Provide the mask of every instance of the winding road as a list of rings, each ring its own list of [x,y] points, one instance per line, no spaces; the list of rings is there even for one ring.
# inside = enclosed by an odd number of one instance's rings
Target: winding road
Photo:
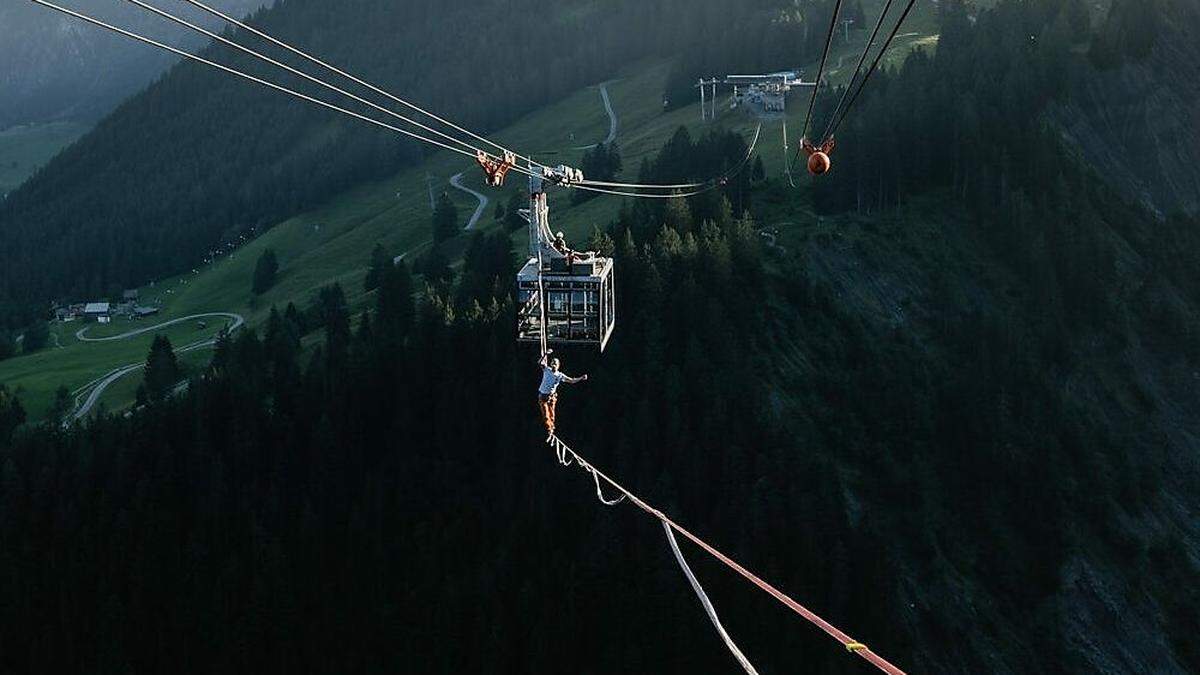
[[[606,145],[613,143],[616,139],[618,128],[618,119],[612,104],[610,96],[608,92],[606,84],[601,84],[599,87],[601,97],[610,121],[610,125],[608,134],[603,142]],[[589,150],[594,148],[599,144],[590,144],[592,145],[580,146],[572,149],[579,150]]]
[[[144,361],[116,368],[73,392],[76,397],[77,405],[76,411],[72,415],[72,419],[76,421],[85,418],[90,412],[108,387],[130,373],[144,368]],[[97,342],[124,339],[156,330],[182,322],[208,317],[220,317],[232,319],[233,323],[225,329],[231,333],[244,324],[244,317],[238,314],[220,312],[191,315],[146,328],[128,332],[120,335],[103,338],[88,338],[83,335],[87,327],[81,329],[75,334],[79,340],[87,342]],[[196,342],[174,350],[176,355],[216,345],[217,338],[213,338]],[[87,393],[83,401],[79,403],[79,397]]]
[[[478,205],[463,230],[467,231],[472,230],[482,216],[489,202],[489,198],[481,193],[463,185],[461,181],[464,172],[461,172],[451,177],[449,181],[452,187],[469,194],[475,197],[478,201]]]
[[[169,326],[193,320],[211,317],[220,317],[232,319],[234,323],[229,328],[230,333],[244,324],[244,318],[236,313],[215,312],[213,313],[204,313],[191,315],[175,319],[152,326],[127,332],[119,335],[96,338],[87,337],[85,333],[92,326],[86,326],[77,331],[75,335],[78,340],[85,342],[102,342],[119,340],[158,330]]]

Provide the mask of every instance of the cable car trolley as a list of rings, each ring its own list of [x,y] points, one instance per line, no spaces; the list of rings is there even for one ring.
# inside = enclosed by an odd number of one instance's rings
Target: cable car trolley
[[[560,234],[555,235],[549,227],[549,212],[544,187],[546,183],[567,186],[582,180],[579,170],[561,166],[552,169],[532,167],[530,183],[530,210],[525,214],[529,223],[529,258],[517,275],[518,307],[517,339],[521,342],[541,343],[544,335],[546,345],[589,345],[603,351],[615,328],[614,262],[593,252],[573,251]]]

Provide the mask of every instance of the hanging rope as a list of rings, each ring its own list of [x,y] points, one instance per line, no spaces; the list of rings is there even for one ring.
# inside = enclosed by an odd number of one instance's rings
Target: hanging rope
[[[671,548],[680,566],[718,633],[730,651],[748,675],[758,675],[757,671],[737,646],[722,625],[714,607],[708,597],[705,591],[686,562],[675,538],[674,532],[667,523],[663,522],[662,524]]]
[[[605,497],[600,483],[602,475],[599,471],[574,452],[556,436],[551,435],[546,441],[555,449],[561,467],[568,467],[575,463],[584,471],[590,473],[595,483],[598,500],[606,506],[614,506],[624,501],[625,495],[623,494],[612,500]]]
[[[787,131],[787,118],[785,114],[782,120],[783,130],[783,157],[785,161],[784,167],[786,176],[789,184],[792,188],[796,187],[792,173],[789,158],[789,151]]]
[[[567,455],[565,447],[557,438],[549,440],[555,448],[558,460],[561,466],[568,467],[573,463],[573,458]]]
[[[906,675],[906,673],[869,649],[866,645],[850,637],[845,633],[754,574],[672,520],[659,510],[650,505],[590,464],[553,434],[548,440],[557,443],[563,453],[591,473],[596,480],[598,492],[600,480],[619,492],[638,508],[661,521],[666,526],[687,538],[715,558],[840,643],[850,652],[869,662],[881,671],[890,675]],[[611,502],[602,499],[607,505]]]
[[[538,294],[537,299],[539,311],[540,333],[540,353],[543,361],[549,352],[548,345],[548,330],[545,307],[546,298],[543,283],[542,273],[543,269],[542,245],[539,240],[537,256],[538,264],[538,274],[537,278],[538,290]],[[540,222],[540,214],[535,214],[531,213],[531,218],[538,218]],[[539,239],[541,234],[539,231]]]

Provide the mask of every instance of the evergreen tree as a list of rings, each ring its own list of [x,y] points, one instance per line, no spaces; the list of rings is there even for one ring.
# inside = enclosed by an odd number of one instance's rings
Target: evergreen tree
[[[39,319],[26,328],[22,342],[22,351],[27,354],[41,350],[47,345],[49,337],[49,324],[44,320]]]
[[[309,323],[302,312],[298,309],[294,303],[289,302],[284,312],[284,318],[293,329],[299,334],[307,333],[309,329]]]
[[[681,198],[667,199],[667,205],[663,220],[664,227],[670,229],[679,234],[690,232],[694,229],[694,223],[692,214],[685,200]]]
[[[4,329],[0,329],[0,361],[10,358],[16,353],[16,345],[10,331]]]
[[[611,236],[606,232],[602,230],[599,226],[595,226],[589,241],[588,248],[602,256],[611,257],[615,251],[615,244]]]
[[[14,430],[26,421],[26,413],[20,402],[14,394],[10,393],[4,384],[0,382],[0,444],[10,443]]]
[[[145,364],[143,381],[148,399],[155,403],[163,401],[180,379],[180,372],[176,356],[170,341],[166,336],[159,334],[154,338]]]
[[[447,193],[443,192],[438,198],[432,217],[432,233],[435,244],[439,244],[455,237],[460,233],[460,224],[457,209]]]
[[[364,290],[370,292],[379,288],[388,270],[392,265],[392,259],[380,244],[376,244],[371,253],[369,264],[368,271],[364,280]]]
[[[349,310],[344,292],[340,285],[336,283],[320,289],[315,309],[321,324],[325,329],[326,342],[325,347],[326,356],[330,359],[331,366],[339,366],[343,364],[349,346],[351,334]]]
[[[527,222],[520,213],[521,210],[528,208],[528,196],[518,189],[509,196],[504,222],[509,231],[514,231],[522,228],[526,226]]]
[[[414,300],[415,288],[406,261],[402,260],[386,271],[377,301],[377,309],[376,313],[381,334],[393,338],[388,346],[392,348],[410,332],[415,316],[415,307]]]
[[[279,267],[276,255],[273,249],[267,248],[260,256],[255,267],[253,279],[252,292],[256,295],[261,295],[271,288],[276,283],[276,277]]]
[[[447,289],[453,280],[454,274],[449,260],[439,247],[434,247],[421,258],[419,269],[428,283],[443,290]]]
[[[580,167],[585,177],[592,180],[611,181],[615,179],[622,169],[622,162],[620,153],[615,143],[611,144],[599,143],[593,148],[585,152],[581,160]],[[580,203],[598,195],[594,192],[578,190],[572,194],[572,202]]]
[[[55,397],[47,416],[47,420],[52,424],[61,424],[64,420],[74,409],[74,400],[69,390],[64,386],[59,386],[55,392]]]

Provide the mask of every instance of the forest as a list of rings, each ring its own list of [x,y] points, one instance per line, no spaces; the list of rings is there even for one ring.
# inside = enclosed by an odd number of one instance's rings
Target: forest
[[[53,300],[92,294],[105,295],[191,269],[212,250],[318,204],[358,183],[387,176],[421,159],[425,151],[414,142],[354,120],[344,120],[194,63],[182,63],[140,94],[132,98],[0,204],[0,308],[0,319],[11,328],[21,327]],[[763,44],[746,31],[734,46],[763,64],[809,57],[818,50],[822,36],[803,34],[799,23],[774,21],[787,2],[776,0],[730,3],[720,0],[616,0],[599,4],[579,1],[549,6],[534,0],[406,2],[402,12],[384,0],[352,0],[334,5],[318,0],[293,0],[255,14],[255,24],[430,109],[448,112],[457,123],[487,133],[645,57],[673,55],[701,42],[716,27],[745,22],[774,36]],[[310,94],[327,94],[296,76],[277,77],[267,65],[216,44],[202,55]],[[282,58],[281,50],[267,44],[266,54]],[[816,3],[829,17],[832,1]],[[351,109],[372,112],[350,101]]]
[[[787,253],[765,243],[751,214],[780,200],[781,181],[747,175],[699,198],[630,203],[588,243],[617,261],[618,334],[604,355],[563,349],[564,369],[591,377],[561,394],[559,433],[591,461],[774,584],[913,673],[1197,672],[1200,589],[1194,534],[1198,344],[1200,224],[1194,215],[1157,216],[1106,188],[1102,177],[1059,143],[1042,114],[1097,69],[1119,68],[1158,48],[1184,4],[1154,1],[1140,15],[1118,0],[1099,21],[1077,12],[1078,2],[1007,1],[970,17],[964,4],[945,1],[939,47],[881,75],[844,132],[832,177],[813,187],[814,217]],[[223,339],[208,366],[178,396],[149,396],[133,416],[100,415],[78,428],[23,424],[18,400],[0,389],[0,672],[733,672],[735,668],[680,574],[655,522],[629,506],[603,507],[586,475],[559,467],[536,418],[537,351],[514,342],[511,280],[518,262],[507,233],[472,234],[461,267],[388,265],[390,251],[363,251],[373,303],[352,317],[342,287],[326,286],[305,306],[278,307],[265,326]],[[762,672],[861,673],[864,664],[694,549],[686,549],[731,633]],[[738,135],[716,132],[694,138],[682,128],[637,172],[649,180],[687,179],[734,163],[747,149]],[[904,291],[895,312],[874,312],[852,283]],[[851,267],[851,283],[828,270]]]

